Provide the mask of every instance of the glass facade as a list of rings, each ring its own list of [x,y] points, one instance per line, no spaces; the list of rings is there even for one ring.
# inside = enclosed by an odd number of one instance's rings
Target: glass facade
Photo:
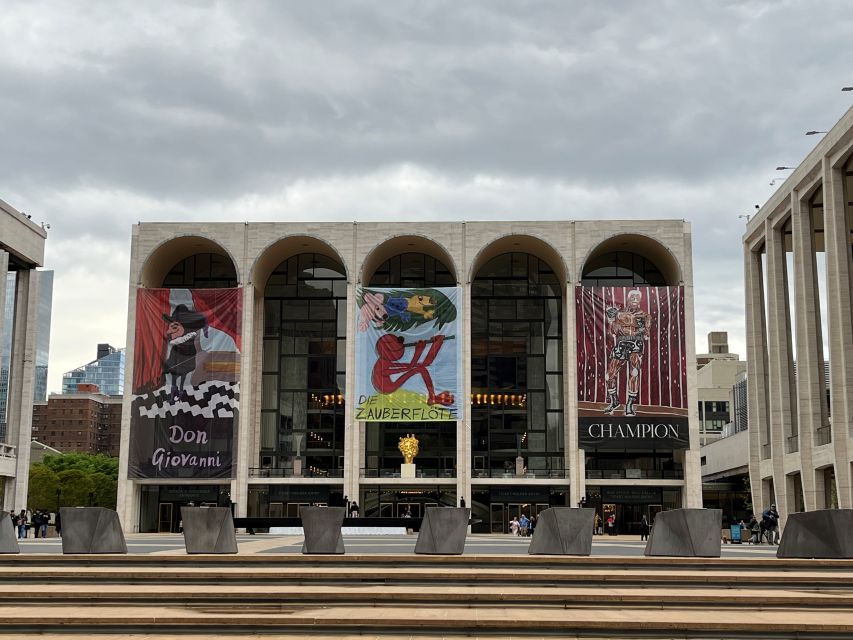
[[[343,473],[344,437],[344,400],[346,365],[346,307],[347,285],[344,267],[334,259],[315,253],[304,253],[285,260],[272,273],[264,291],[263,365],[260,452],[258,467],[251,471],[255,477],[341,477]]]
[[[47,397],[47,384],[54,271],[32,271],[33,276],[39,279],[38,286],[38,297],[35,362],[34,401],[45,401]],[[0,441],[4,441],[6,436],[6,412],[11,356],[12,335],[14,319],[13,312],[17,277],[15,272],[7,273],[6,292],[3,309],[4,317],[2,336],[0,336]]]
[[[655,264],[643,256],[638,254],[626,251],[617,251],[603,254],[590,260],[585,266],[581,282],[582,286],[664,286],[668,285],[661,272]]]
[[[108,354],[72,371],[63,374],[63,381],[62,394],[77,393],[77,384],[97,384],[101,393],[107,395],[122,395],[124,390],[125,354],[125,349],[113,349],[113,352]]]
[[[443,422],[406,423],[382,422],[365,424],[365,467],[362,471],[363,477],[399,477],[402,457],[398,448],[399,438],[413,432],[419,440],[419,451],[416,463],[418,477],[456,477],[456,421]],[[446,266],[438,259],[428,254],[412,252],[395,255],[380,265],[369,279],[368,286],[421,288],[455,286],[456,279]],[[396,503],[389,496],[383,497],[371,489],[372,493],[363,495],[362,512],[368,516],[378,516],[382,509],[396,512]],[[426,502],[433,499],[423,496],[414,501],[414,494],[409,494],[413,499],[406,502]]]
[[[524,253],[508,253],[493,258],[478,273],[471,288],[471,381],[472,467],[474,477],[513,477],[517,476],[516,459],[523,459],[524,473],[527,477],[564,478],[563,347],[562,287],[550,265],[534,256]]]

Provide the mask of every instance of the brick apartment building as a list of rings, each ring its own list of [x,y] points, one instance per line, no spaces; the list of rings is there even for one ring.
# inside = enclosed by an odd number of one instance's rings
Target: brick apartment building
[[[113,456],[119,456],[119,442],[121,426],[122,397],[102,395],[97,385],[81,384],[75,394],[51,394],[46,402],[34,402],[32,436],[41,442],[62,452],[103,453]]]

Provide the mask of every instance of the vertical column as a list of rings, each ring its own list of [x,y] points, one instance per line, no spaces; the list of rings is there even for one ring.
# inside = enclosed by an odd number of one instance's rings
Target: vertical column
[[[463,412],[463,420],[457,420],[456,488],[458,505],[460,498],[465,497],[467,507],[473,507],[471,476],[472,460],[471,435],[471,418],[472,406],[470,401],[471,393],[471,294],[471,285],[468,281],[462,288],[460,295],[463,305],[462,322],[458,329],[463,338],[462,360],[458,365],[458,373],[461,377],[461,388],[463,397],[458,400]],[[465,269],[464,258],[459,269]]]
[[[8,270],[9,254],[5,250],[0,249],[0,343],[1,345],[4,334],[4,329],[5,313],[3,312],[5,304],[6,296]]]
[[[259,427],[258,413],[256,408],[261,386],[258,382],[257,365],[262,359],[262,332],[256,334],[255,318],[263,318],[263,296],[255,296],[255,285],[250,282],[242,287],[243,304],[242,317],[242,348],[240,370],[240,414],[236,446],[237,457],[234,463],[236,474],[232,483],[232,500],[236,505],[236,517],[246,517],[248,512],[248,488],[249,470],[253,455],[254,430]]]
[[[797,360],[797,383],[799,438],[804,503],[806,510],[813,510],[823,501],[822,486],[818,488],[813,470],[812,455],[816,430],[825,423],[826,416],[821,395],[825,393],[818,283],[817,278],[812,221],[808,202],[800,198],[797,191],[793,191],[791,196],[796,328]]]
[[[791,351],[790,324],[786,275],[785,277],[786,261],[781,229],[774,228],[769,218],[765,222],[765,232],[767,252],[767,315],[769,382],[769,409],[771,441],[773,446],[773,471],[777,507],[783,520],[787,515],[787,483],[785,477],[784,457],[790,450],[788,438],[796,432],[792,414],[791,379],[793,377]]]
[[[749,471],[753,505],[756,511],[768,500],[764,493],[764,485],[762,481],[761,462],[764,458],[764,446],[771,447],[767,409],[767,343],[764,298],[760,253],[753,251],[745,244],[744,249],[745,271],[747,363],[749,458]]]
[[[687,352],[686,366],[687,370],[687,400],[690,447],[684,451],[684,467],[685,483],[682,504],[688,508],[701,508],[703,503],[702,490],[700,452],[700,436],[698,415],[697,378],[694,301],[694,295],[692,275],[692,253],[691,240],[692,236],[688,223],[684,223],[685,228],[684,239],[684,257],[682,267],[685,271],[691,270],[690,277],[682,276],[684,291],[685,315],[685,340]]]
[[[119,463],[117,501],[117,512],[125,532],[138,532],[138,520],[135,516],[138,506],[137,494],[139,490],[134,490],[135,483],[128,476],[131,429],[130,425],[132,411],[135,346],[136,305],[138,285],[132,282],[129,287],[125,360],[125,392],[123,397],[119,455]],[[131,270],[136,263],[134,259],[136,242],[134,238],[131,262]],[[137,228],[134,227],[133,233],[135,237]]]
[[[347,286],[347,315],[345,409],[344,478],[343,493],[353,501],[358,502],[363,514],[366,507],[362,502],[359,492],[359,483],[362,460],[363,437],[364,423],[353,421],[353,408],[356,401],[356,393],[355,378],[357,374],[355,352],[356,335],[355,324],[355,293],[356,284],[352,282],[353,274]],[[351,264],[351,272],[355,272],[358,266],[354,259]]]
[[[824,219],[826,250],[827,282],[828,345],[830,354],[830,382],[831,419],[835,457],[835,473],[840,508],[853,508],[853,488],[851,484],[851,468],[848,442],[853,424],[853,353],[850,346],[850,338],[853,333],[853,318],[851,314],[851,252],[843,181],[844,177],[841,169],[832,167],[827,158],[823,160],[824,188]]]
[[[27,499],[34,386],[35,380],[35,341],[37,325],[38,291],[38,280],[32,270],[18,271],[14,303],[14,318],[7,401],[7,441],[17,447],[16,476],[13,482],[6,481],[4,505],[17,511],[27,507]]]
[[[569,277],[564,295],[563,359],[564,381],[564,463],[569,483],[569,506],[574,506],[586,495],[585,480],[585,461],[584,452],[579,449],[578,425],[577,378],[577,340],[576,295],[575,286]]]

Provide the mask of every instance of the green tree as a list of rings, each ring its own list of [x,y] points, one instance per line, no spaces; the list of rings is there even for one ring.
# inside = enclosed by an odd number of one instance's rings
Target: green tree
[[[111,509],[115,509],[117,496],[117,483],[116,479],[103,473],[94,473],[89,476],[94,490],[94,506],[104,507]]]
[[[28,501],[28,508],[37,510],[55,511],[57,502],[56,490],[59,482],[56,474],[51,469],[39,464],[35,464],[31,469],[29,478]]]
[[[57,476],[61,492],[60,501],[61,506],[71,507],[72,506],[89,506],[90,502],[90,495],[94,490],[94,486],[91,479],[91,475],[80,469],[67,469],[57,473]]]

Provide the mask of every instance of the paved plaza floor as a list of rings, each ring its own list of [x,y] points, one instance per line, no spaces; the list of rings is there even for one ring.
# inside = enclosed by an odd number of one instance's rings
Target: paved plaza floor
[[[413,554],[417,535],[344,535],[344,541],[347,552],[365,554]],[[470,535],[466,540],[465,552],[469,554],[527,554],[530,538],[514,537],[510,535]],[[237,536],[240,553],[301,553],[303,536],[285,536],[265,534],[249,535],[241,534]],[[175,534],[127,534],[128,553],[167,555],[184,552],[183,536]],[[645,546],[638,536],[594,537],[592,556],[642,556]],[[741,557],[774,558],[777,547],[768,545],[724,544],[722,548],[722,557]],[[21,553],[61,553],[61,542],[60,538],[18,540]]]

